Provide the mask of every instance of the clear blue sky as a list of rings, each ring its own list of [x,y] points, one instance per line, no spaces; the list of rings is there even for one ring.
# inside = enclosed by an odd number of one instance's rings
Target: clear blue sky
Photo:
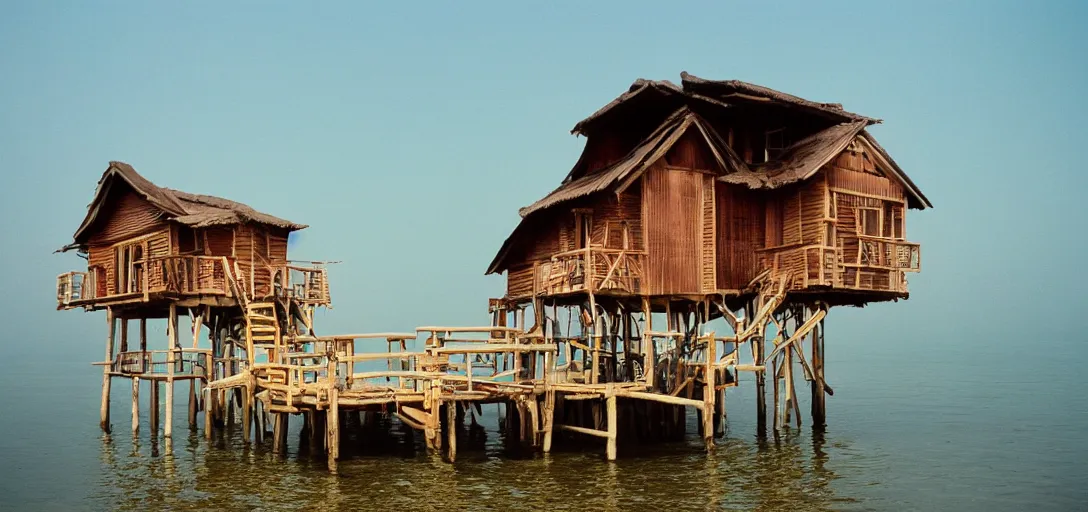
[[[516,211],[551,190],[571,167],[585,141],[567,133],[573,124],[622,92],[637,77],[678,80],[682,69],[707,78],[747,80],[816,100],[842,102],[850,110],[886,120],[871,131],[929,196],[937,208],[909,214],[908,237],[923,244],[923,273],[911,276],[911,301],[833,313],[830,334],[862,342],[890,325],[907,341],[950,340],[969,333],[1006,338],[1010,347],[1042,337],[1073,334],[1085,308],[1087,234],[1085,147],[1088,82],[1085,3],[938,2],[777,3],[773,6],[615,2],[469,2],[402,5],[355,2],[95,2],[4,2],[0,7],[0,159],[5,177],[0,199],[5,341],[32,341],[13,350],[41,355],[74,348],[67,356],[85,362],[101,358],[104,316],[53,311],[55,274],[85,265],[76,256],[50,253],[70,240],[108,160],[124,160],[159,185],[229,197],[309,226],[291,253],[296,258],[344,260],[332,270],[335,308],[320,319],[323,332],[410,330],[424,324],[476,324],[486,321],[486,299],[502,294],[503,278],[483,275],[486,265],[518,219]]]

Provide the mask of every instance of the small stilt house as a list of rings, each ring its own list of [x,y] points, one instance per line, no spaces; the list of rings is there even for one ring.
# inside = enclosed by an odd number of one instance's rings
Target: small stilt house
[[[728,300],[750,294],[757,282],[780,279],[794,299],[817,299],[831,306],[908,298],[906,273],[920,271],[920,245],[907,241],[906,210],[930,208],[930,202],[865,128],[880,121],[844,110],[840,104],[814,102],[745,82],[705,80],[683,72],[681,86],[665,81],[638,80],[623,94],[575,126],[572,132],[587,137],[583,153],[557,189],[520,211],[522,221],[502,245],[486,273],[507,273],[507,302],[525,304],[546,298],[549,303],[578,303],[588,292],[598,297],[647,298],[657,306],[663,299],[700,301],[711,295]]]

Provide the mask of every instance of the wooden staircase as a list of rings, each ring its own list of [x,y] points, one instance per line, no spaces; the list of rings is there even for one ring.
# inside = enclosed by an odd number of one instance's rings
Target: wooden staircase
[[[246,304],[245,309],[247,352],[250,366],[254,364],[255,355],[257,350],[268,350],[269,362],[278,362],[277,357],[283,347],[279,322],[274,302],[255,302]]]

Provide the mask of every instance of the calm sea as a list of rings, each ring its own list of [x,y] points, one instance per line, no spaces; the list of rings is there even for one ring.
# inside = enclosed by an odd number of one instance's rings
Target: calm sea
[[[1088,393],[1084,376],[1088,355],[1084,340],[1059,336],[1042,345],[1038,339],[863,339],[856,335],[838,342],[830,330],[827,344],[827,378],[837,393],[828,399],[828,428],[821,436],[806,427],[760,442],[755,435],[753,387],[748,376],[728,395],[728,432],[714,455],[705,455],[693,433],[688,442],[659,446],[648,452],[621,451],[618,463],[604,462],[602,446],[560,450],[548,456],[510,452],[497,430],[496,409],[486,409],[481,430],[461,442],[457,464],[445,464],[396,432],[385,438],[346,442],[339,476],[328,475],[322,458],[309,454],[293,422],[289,454],[281,459],[262,447],[245,447],[236,431],[208,443],[185,425],[185,400],[179,400],[172,447],[150,437],[146,423],[136,441],[129,435],[129,392],[126,381],[115,381],[112,414],[116,434],[105,437],[97,427],[100,370],[88,364],[101,348],[69,353],[43,339],[9,359],[0,375],[2,388],[0,510],[303,510],[324,509],[405,510],[640,510],[647,507],[687,510],[1088,510]],[[807,424],[807,389],[799,391]]]

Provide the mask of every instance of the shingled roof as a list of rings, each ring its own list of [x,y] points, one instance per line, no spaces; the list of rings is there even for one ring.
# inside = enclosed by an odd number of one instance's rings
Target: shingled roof
[[[195,228],[253,223],[262,224],[292,231],[307,228],[302,224],[298,224],[260,212],[244,204],[214,196],[194,194],[157,186],[142,176],[129,164],[112,160],[99,181],[94,198],[89,206],[87,215],[73,236],[73,243],[60,250],[64,251],[80,247],[85,243],[91,227],[101,212],[110,190],[118,180],[127,184],[135,192],[162,211],[167,220]]]

